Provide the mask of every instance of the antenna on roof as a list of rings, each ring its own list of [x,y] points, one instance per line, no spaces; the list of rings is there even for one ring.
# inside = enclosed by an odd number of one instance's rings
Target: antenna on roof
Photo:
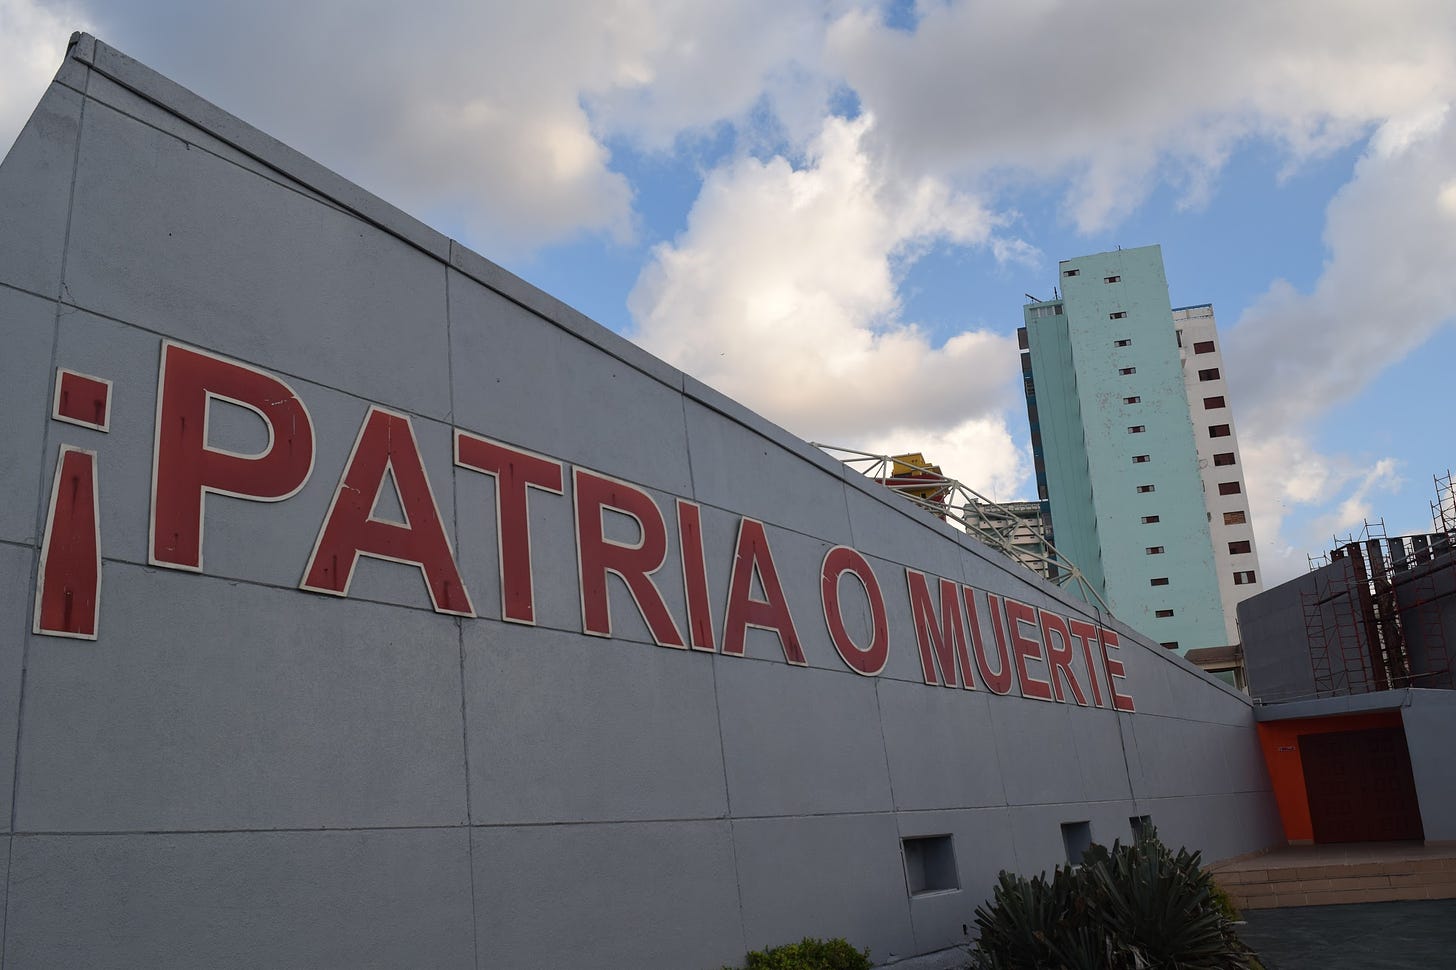
[[[1024,295],[1029,301],[1034,302],[1046,302],[1039,298],[1032,295],[1028,293],[1024,293]]]

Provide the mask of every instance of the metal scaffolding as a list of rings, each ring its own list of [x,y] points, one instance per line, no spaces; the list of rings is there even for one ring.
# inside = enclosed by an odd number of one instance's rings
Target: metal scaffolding
[[[1364,521],[1359,534],[1335,539],[1329,554],[1309,558],[1314,582],[1301,593],[1311,667],[1317,692],[1340,694],[1405,687],[1453,687],[1453,676],[1440,600],[1453,592],[1443,586],[1456,584],[1453,532],[1439,511],[1449,506],[1450,476],[1436,478],[1437,501],[1432,504],[1435,532],[1388,536],[1384,521]],[[1456,526],[1456,509],[1452,509],[1450,525]]]
[[[1058,552],[1044,532],[1037,542],[1026,542],[1026,517],[1005,504],[993,501],[961,482],[944,475],[939,467],[928,463],[919,455],[883,455],[815,442],[814,445],[854,470],[900,494],[916,506],[968,534],[1059,586],[1073,588],[1083,599],[1110,614],[1111,610],[1077,565]]]

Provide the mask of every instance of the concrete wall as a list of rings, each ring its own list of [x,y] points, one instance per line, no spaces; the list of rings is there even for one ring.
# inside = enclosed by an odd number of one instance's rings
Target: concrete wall
[[[1087,821],[1099,841],[1129,836],[1129,817],[1150,814],[1166,838],[1220,859],[1275,843],[1280,834],[1248,700],[1112,621],[1136,712],[925,685],[905,579],[907,567],[1076,618],[1088,608],[526,284],[99,42],[81,37],[0,171],[0,317],[5,327],[0,532],[0,816],[6,861],[4,967],[716,967],[754,948],[813,935],[845,935],[883,960],[954,945],[1002,867],[1034,873],[1063,861],[1061,822]],[[744,656],[657,646],[624,583],[610,580],[611,637],[584,636],[570,473],[562,495],[531,490],[535,625],[502,622],[495,478],[451,464],[454,427],[636,484],[671,521],[675,498],[698,502],[714,629],[721,634],[736,536],[745,516],[762,521],[807,662],[789,665],[775,633],[750,627]],[[295,496],[274,503],[207,495],[201,572],[149,565],[148,525],[162,338],[167,336],[285,379],[308,408],[316,439],[313,472]],[[371,403],[407,416],[476,617],[435,613],[416,566],[362,557],[346,598],[300,591],[300,578]],[[96,640],[32,635],[32,609],[57,454],[64,443],[97,453],[102,584]],[[887,667],[875,677],[854,674],[833,648],[821,611],[820,564],[833,545],[857,548],[882,583],[890,642]],[[49,419],[58,366],[114,382],[108,433]],[[902,864],[902,837],[951,834],[960,890],[911,898]],[[249,455],[270,447],[264,426],[247,411],[214,401],[209,446]],[[678,531],[672,528],[658,590],[679,625],[686,610]],[[868,641],[870,605],[847,593],[850,636]],[[609,512],[618,542],[634,542],[633,526]]]

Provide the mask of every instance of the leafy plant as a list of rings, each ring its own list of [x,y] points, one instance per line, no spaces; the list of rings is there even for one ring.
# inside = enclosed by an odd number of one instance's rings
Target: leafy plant
[[[1230,902],[1201,867],[1201,853],[1167,849],[1149,827],[1132,845],[1090,846],[1079,867],[1058,867],[1049,878],[1044,873],[1030,880],[1002,871],[991,902],[978,907],[975,915],[980,937],[971,966],[980,970],[1162,970],[1219,970],[1259,966],[1233,932]]]
[[[871,970],[868,948],[859,951],[842,938],[827,940],[806,937],[800,942],[747,953],[746,970]],[[726,966],[723,970],[735,970]]]

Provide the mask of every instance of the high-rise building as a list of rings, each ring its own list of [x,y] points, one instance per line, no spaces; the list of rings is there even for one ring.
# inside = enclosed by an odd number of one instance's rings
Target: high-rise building
[[[1261,589],[1239,457],[1211,306],[1172,308],[1158,245],[1085,256],[1061,262],[1059,298],[1028,303],[1019,335],[1039,499],[1050,506],[1052,544],[1078,567],[1115,615],[1167,647],[1181,651],[1237,643],[1235,603]]]

